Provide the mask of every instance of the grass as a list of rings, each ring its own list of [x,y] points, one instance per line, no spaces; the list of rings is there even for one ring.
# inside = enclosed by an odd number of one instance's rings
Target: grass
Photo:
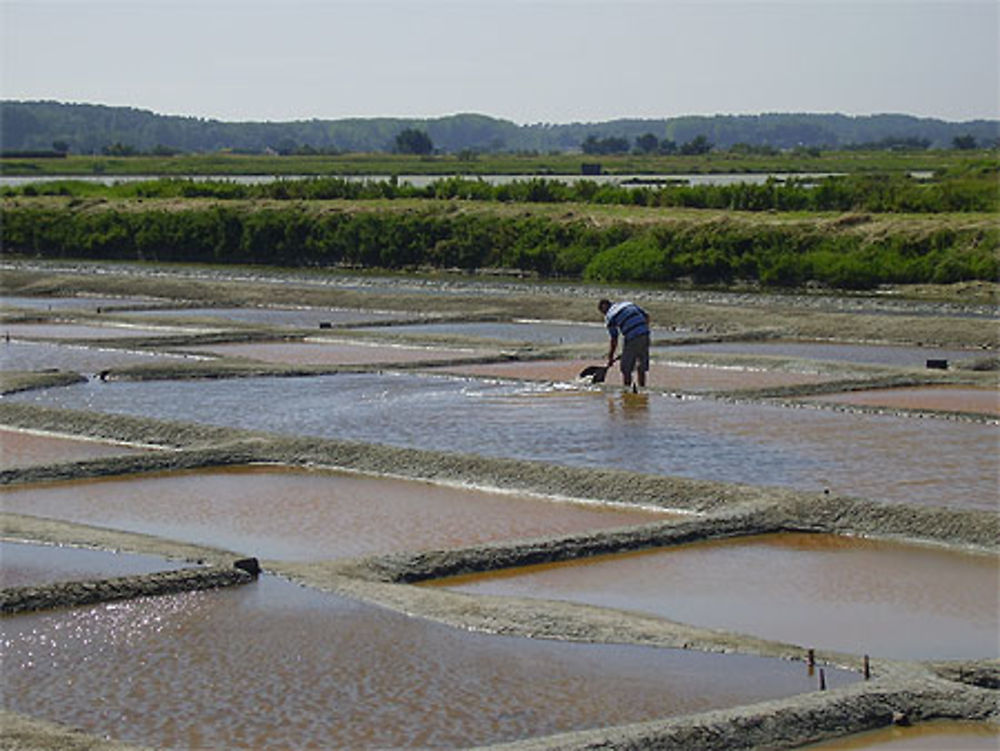
[[[70,155],[64,159],[0,159],[0,176],[126,176],[347,175],[547,175],[580,176],[582,163],[601,163],[604,174],[629,175],[740,173],[819,173],[830,172],[863,173],[880,172],[891,173],[951,171],[983,160],[997,163],[996,151],[929,150],[908,152],[882,151],[832,151],[813,156],[801,152],[775,155],[744,155],[725,152],[696,155],[647,156],[635,155],[589,156],[582,154],[520,155],[486,154],[467,160],[451,154],[424,157],[378,153],[311,156],[267,156],[224,153],[179,155],[171,157],[148,156],[120,157]]]

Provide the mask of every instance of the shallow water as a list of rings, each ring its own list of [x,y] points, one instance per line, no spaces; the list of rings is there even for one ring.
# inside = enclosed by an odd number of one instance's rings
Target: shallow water
[[[983,723],[944,721],[933,721],[906,727],[894,726],[827,742],[802,747],[802,751],[864,751],[869,749],[873,751],[979,751],[996,751],[1000,746],[1000,726]]]
[[[996,452],[1000,430],[996,425],[754,404],[738,404],[646,394],[636,395],[525,384],[503,384],[457,378],[386,373],[294,378],[255,378],[191,382],[96,382],[10,395],[12,401],[197,422],[268,431],[594,467],[611,467],[727,482],[783,486],[877,499],[993,510],[997,507]]]
[[[502,572],[447,579],[434,583],[462,592],[564,600],[649,613],[694,625],[730,630],[810,647],[899,659],[975,659],[1000,656],[1000,560],[997,556],[957,553],[934,548],[816,534],[784,534],[688,545],[655,551],[520,568]]]
[[[940,410],[1000,416],[1000,390],[994,389],[956,386],[937,386],[933,387],[902,388],[859,391],[824,396],[810,397],[809,401],[829,402],[843,404],[922,410]]]
[[[196,544],[212,545],[266,559],[315,560],[408,550],[449,547],[641,524],[672,518],[664,512],[556,502],[516,495],[440,486],[424,482],[329,472],[248,467],[179,472],[11,487],[0,490],[0,501],[6,510],[153,535]]]
[[[176,327],[143,327],[127,325],[91,325],[67,323],[2,323],[0,327],[0,331],[6,337],[17,339],[23,338],[34,339],[94,339],[141,338],[176,335],[186,333],[208,333],[214,329],[202,328],[197,329]]]
[[[729,354],[797,358],[801,359],[924,368],[928,359],[958,360],[979,357],[985,353],[981,350],[950,349],[946,348],[858,344],[841,344],[822,342],[803,342],[777,341],[773,342],[722,342],[686,345],[672,345],[658,349],[659,355],[704,353],[709,354]]]
[[[137,453],[144,449],[104,442],[35,434],[0,428],[0,466],[5,469],[42,465],[57,462],[76,461]]]
[[[317,309],[313,308],[293,309],[261,308],[174,308],[130,312],[131,316],[147,318],[198,318],[215,319],[216,326],[221,321],[271,325],[298,328],[318,328],[321,322],[336,325],[373,321],[390,320],[407,314],[400,313],[344,309]]]
[[[647,384],[653,388],[686,392],[748,389],[829,382],[834,377],[815,374],[740,368],[658,363],[654,360],[647,377]],[[579,382],[579,373],[587,366],[604,365],[604,361],[598,358],[589,360],[543,360],[520,362],[508,362],[473,365],[443,366],[440,371],[471,376],[566,382]],[[621,384],[621,372],[613,367],[606,373],[606,383]]]
[[[110,368],[158,362],[175,362],[185,359],[183,355],[174,355],[113,349],[103,349],[74,345],[45,342],[13,341],[0,341],[0,371],[21,370],[28,371],[54,368],[67,371],[91,374]]]
[[[98,579],[173,570],[193,565],[169,560],[155,556],[87,549],[73,547],[0,541],[0,587],[5,588],[37,585],[64,581]]]
[[[46,297],[14,296],[2,295],[0,299],[0,305],[37,310],[91,310],[96,312],[110,308],[122,308],[141,307],[160,304],[164,301],[146,298],[112,297]]]
[[[4,652],[4,707],[118,739],[156,747],[305,748],[461,747],[708,710],[815,690],[816,682],[801,662],[628,646],[579,644],[482,635],[452,629],[264,577],[257,583],[238,588],[140,600],[0,619]],[[826,677],[831,688],[855,680],[856,676],[829,669]]]
[[[411,346],[349,342],[341,340],[323,340],[312,338],[303,342],[285,342],[211,345],[185,348],[187,352],[210,353],[230,357],[238,357],[278,364],[306,364],[321,365],[354,364],[367,365],[375,363],[384,364],[406,363],[424,361],[444,361],[469,357],[478,353],[471,349],[448,349]]]

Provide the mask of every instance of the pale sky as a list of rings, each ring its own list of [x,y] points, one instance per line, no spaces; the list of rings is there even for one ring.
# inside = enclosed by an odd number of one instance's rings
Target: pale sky
[[[779,112],[899,113],[953,120],[1000,117],[1000,2],[994,0],[311,0],[0,0],[0,98],[23,100],[51,100],[129,106],[165,114],[188,115],[231,121],[393,116],[420,118],[474,112],[524,123],[594,122],[612,119]]]

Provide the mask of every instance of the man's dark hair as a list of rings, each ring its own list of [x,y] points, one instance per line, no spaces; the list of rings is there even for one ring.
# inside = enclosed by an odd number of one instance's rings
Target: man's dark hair
[[[611,301],[605,298],[599,300],[597,308],[603,312],[605,307],[611,308]]]

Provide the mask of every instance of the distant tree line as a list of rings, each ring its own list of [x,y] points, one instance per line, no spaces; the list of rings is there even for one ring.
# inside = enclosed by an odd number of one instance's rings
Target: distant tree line
[[[326,153],[394,151],[398,149],[397,137],[408,130],[425,134],[441,153],[558,152],[591,148],[666,152],[699,141],[725,151],[738,144],[751,147],[840,149],[850,145],[877,145],[881,148],[993,148],[1000,137],[1000,120],[976,120],[959,123],[901,115],[848,116],[837,114],[781,114],[613,120],[599,123],[538,123],[521,125],[475,113],[428,119],[380,118],[278,122],[226,122],[201,118],[161,115],[134,108],[52,102],[21,102],[7,100],[0,102],[0,150],[6,152],[60,149],[73,154],[98,154],[108,150],[128,150],[134,153],[234,151],[244,153]]]

